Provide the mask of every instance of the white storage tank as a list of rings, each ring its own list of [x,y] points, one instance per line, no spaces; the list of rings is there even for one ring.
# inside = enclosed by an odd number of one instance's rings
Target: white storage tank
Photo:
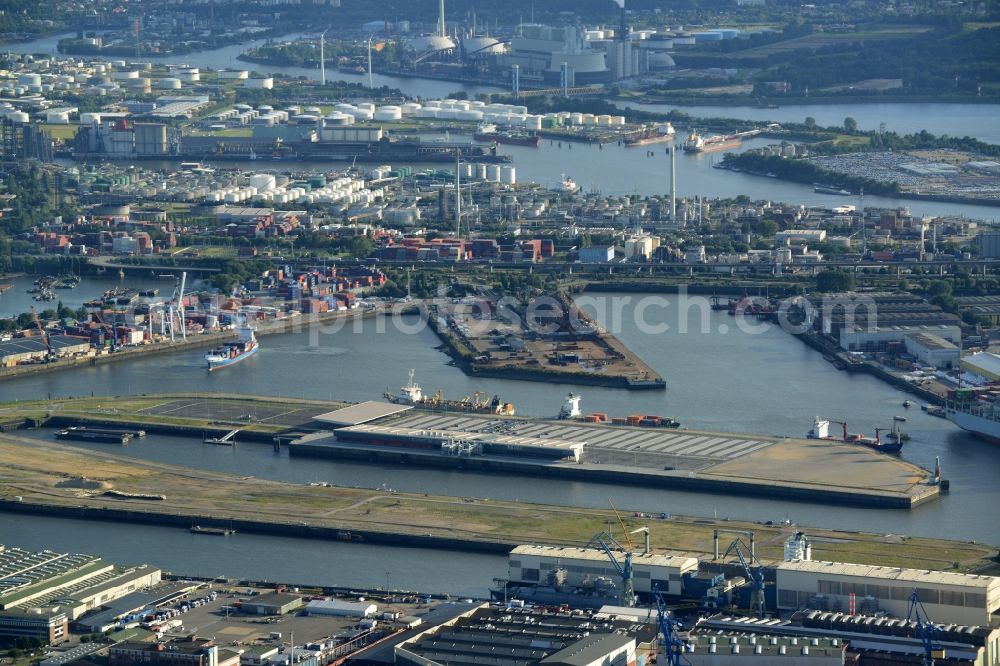
[[[326,115],[325,120],[327,125],[342,126],[349,125],[354,123],[354,116],[343,113],[335,113],[337,112]]]
[[[139,72],[134,70],[126,71],[115,72],[113,76],[114,79],[118,80],[139,79]]]
[[[347,112],[354,111],[358,109],[358,107],[352,104],[346,103],[338,103],[334,105],[334,109],[341,112]]]
[[[309,106],[304,108],[304,113],[307,114],[318,115],[316,116],[322,115],[322,108],[315,106]]]
[[[597,124],[603,126],[610,126],[611,124],[612,116],[606,114],[602,114],[597,116]]]
[[[456,112],[456,119],[459,120],[473,122],[483,120],[484,114],[478,110],[465,110]]]
[[[626,120],[624,116],[612,116],[611,124],[617,126],[622,126],[626,124]]]
[[[69,111],[48,111],[46,114],[46,122],[50,124],[69,124]]]
[[[401,105],[401,110],[404,115],[410,116],[414,115],[421,109],[421,105],[417,103],[412,102],[408,102]]]
[[[516,184],[516,172],[514,166],[505,165],[500,168],[499,181],[504,184],[511,185]]]
[[[164,77],[166,78],[159,79],[157,83],[157,87],[163,89],[179,89],[182,87],[182,83],[180,79],[171,77]]]
[[[588,126],[597,125],[597,117],[593,114],[588,113],[583,115],[583,124]]]
[[[362,121],[368,120],[372,120],[374,116],[373,112],[366,109],[356,109],[348,113],[352,116],[357,120]]]
[[[487,165],[483,163],[476,163],[475,166],[476,174],[476,178],[480,180],[486,180],[488,175]]]
[[[364,109],[373,113],[376,111],[376,107],[374,103],[368,102],[361,102],[356,105],[358,109]]]
[[[487,176],[486,180],[493,182],[499,182],[500,178],[500,166],[491,164],[487,166]]]
[[[569,115],[569,120],[570,124],[576,126],[583,125],[583,114],[578,112],[574,112]]]
[[[375,121],[390,122],[402,120],[402,113],[400,107],[388,105],[379,108],[373,115]]]

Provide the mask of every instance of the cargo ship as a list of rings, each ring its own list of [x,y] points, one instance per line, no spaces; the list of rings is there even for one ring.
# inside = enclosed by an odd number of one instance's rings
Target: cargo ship
[[[1000,444],[1000,391],[994,388],[976,388],[974,389],[957,389],[950,391],[944,407],[944,416],[956,425],[977,437],[993,444]]]
[[[831,185],[827,185],[819,183],[814,183],[814,192],[818,193],[845,196],[850,196],[851,192],[845,189],[839,188]]]
[[[559,191],[566,193],[576,193],[580,190],[580,186],[574,181],[569,177],[563,174],[561,184],[560,183]]]
[[[706,138],[696,132],[692,132],[683,144],[683,151],[691,153],[696,153],[713,152],[731,149],[740,147],[742,143],[742,138],[739,134],[723,135],[715,136]]]
[[[503,144],[534,147],[538,147],[540,140],[539,136],[530,134],[524,131],[512,130],[499,130],[494,124],[484,124],[480,124],[473,136],[476,141],[487,142],[494,142]]]
[[[652,144],[673,142],[675,138],[675,130],[670,122],[649,128],[625,139],[624,143],[626,147],[638,147]]]
[[[906,438],[898,430],[894,422],[893,428],[875,428],[875,437],[869,437],[859,434],[849,433],[847,423],[822,419],[817,416],[814,420],[813,428],[807,433],[807,439],[818,439],[836,441],[864,446],[880,452],[895,455],[900,455]],[[830,434],[829,429],[831,423],[842,425],[843,431],[841,438]],[[889,441],[882,441],[880,434],[883,430],[889,433]]]
[[[452,400],[443,398],[441,389],[431,396],[424,396],[421,387],[414,381],[414,370],[410,369],[408,383],[400,388],[398,393],[393,393],[387,389],[383,395],[386,400],[395,404],[418,406],[425,409],[487,413],[512,416],[516,413],[513,404],[504,401],[496,394],[490,399],[487,394],[477,392],[472,396],[466,397],[461,400]]]
[[[644,427],[667,428],[675,429],[680,427],[680,423],[672,417],[666,417],[655,415],[631,415],[624,417],[609,417],[604,413],[595,413],[584,415],[580,408],[581,396],[570,393],[566,398],[556,418],[560,420],[573,420],[583,422],[610,425],[618,425]]]
[[[259,347],[254,334],[255,329],[247,323],[245,318],[237,329],[238,337],[236,341],[229,341],[207,353],[205,359],[209,371],[239,362],[256,353]]]

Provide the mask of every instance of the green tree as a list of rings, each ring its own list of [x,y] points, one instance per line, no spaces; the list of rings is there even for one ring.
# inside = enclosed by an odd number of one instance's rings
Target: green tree
[[[817,274],[816,279],[816,290],[822,292],[840,292],[853,290],[855,281],[852,273],[839,270],[827,269]]]
[[[806,127],[812,129],[816,127],[817,123],[814,117],[808,116],[810,117],[806,117],[804,123]]]
[[[856,120],[852,117],[846,117],[844,121],[844,128],[847,132],[852,133],[857,132],[858,128],[858,124]]]

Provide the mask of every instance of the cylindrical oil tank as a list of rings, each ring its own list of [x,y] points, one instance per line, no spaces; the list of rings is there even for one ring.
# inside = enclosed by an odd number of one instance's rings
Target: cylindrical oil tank
[[[373,117],[375,121],[390,122],[402,120],[402,113],[400,107],[388,105],[380,107],[375,113]]]
[[[488,175],[487,165],[483,163],[477,163],[475,166],[476,174],[476,178],[480,180],[486,180]]]
[[[500,168],[499,180],[502,184],[512,185],[516,184],[516,172],[514,166],[505,165]]]
[[[487,176],[486,180],[493,182],[498,182],[500,179],[500,166],[491,164],[487,166]]]

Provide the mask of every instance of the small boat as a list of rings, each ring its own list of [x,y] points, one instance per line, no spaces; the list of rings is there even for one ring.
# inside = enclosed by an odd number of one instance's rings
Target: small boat
[[[913,405],[913,402],[908,399],[905,399],[902,403],[903,407],[908,409],[909,408]]]
[[[907,421],[906,417],[897,415],[893,417],[894,421],[901,422],[905,422]]]

